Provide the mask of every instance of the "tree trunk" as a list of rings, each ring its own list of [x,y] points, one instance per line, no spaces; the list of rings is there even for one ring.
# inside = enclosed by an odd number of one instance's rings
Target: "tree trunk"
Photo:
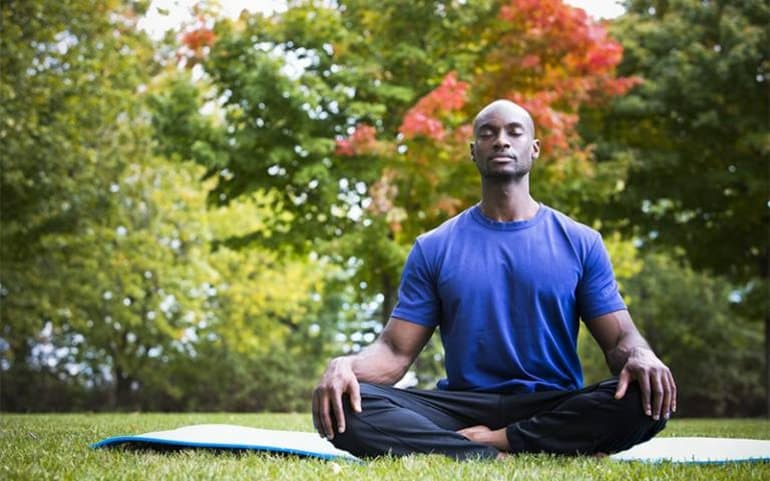
[[[113,409],[130,409],[131,399],[131,390],[132,378],[117,366],[114,373],[115,377],[115,387],[113,401]]]

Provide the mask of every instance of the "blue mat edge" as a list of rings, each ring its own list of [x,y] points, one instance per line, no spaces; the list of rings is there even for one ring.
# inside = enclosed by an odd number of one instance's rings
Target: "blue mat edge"
[[[107,438],[92,444],[89,447],[96,449],[107,447],[115,447],[121,444],[133,442],[183,447],[223,449],[233,449],[274,452],[290,454],[307,457],[319,458],[325,460],[335,460],[339,459],[352,462],[361,461],[356,459],[336,455],[319,453],[308,451],[270,446],[239,444],[203,443],[184,441],[174,441],[142,436],[116,436]]]
[[[271,446],[240,444],[203,443],[184,441],[174,441],[142,436],[114,436],[94,443],[88,446],[93,449],[116,447],[122,444],[135,442],[139,443],[195,448],[224,449],[259,451],[289,454],[331,461],[340,459],[348,462],[363,463],[361,459],[351,458],[330,454],[326,454],[309,451]],[[770,458],[758,457],[734,460],[684,461],[672,461],[668,459],[651,459],[647,460],[635,459],[613,459],[609,456],[607,457],[615,462],[635,462],[649,464],[667,464],[718,465],[740,463],[770,463]]]
[[[610,459],[614,462],[632,463],[657,464],[682,465],[717,465],[732,464],[749,463],[753,464],[766,463],[770,463],[770,458],[765,458],[760,457],[756,458],[751,458],[727,460],[692,461],[673,461],[669,459],[651,459],[647,460],[639,459]]]

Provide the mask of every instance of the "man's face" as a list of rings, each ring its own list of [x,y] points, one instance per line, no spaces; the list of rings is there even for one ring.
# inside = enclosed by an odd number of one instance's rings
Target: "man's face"
[[[533,125],[529,114],[522,108],[512,102],[498,101],[491,104],[481,111],[474,124],[474,141],[471,145],[471,156],[482,177],[493,179],[518,179],[528,174],[532,167],[534,159],[539,156],[539,141],[533,138]]]

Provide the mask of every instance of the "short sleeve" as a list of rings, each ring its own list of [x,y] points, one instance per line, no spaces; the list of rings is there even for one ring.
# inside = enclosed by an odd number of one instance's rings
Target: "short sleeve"
[[[414,245],[408,256],[403,272],[398,293],[398,301],[392,313],[392,317],[429,327],[434,327],[439,324],[440,304],[436,291],[435,281],[418,240]]]
[[[577,297],[580,315],[584,322],[615,311],[626,309],[626,306],[620,294],[609,257],[600,235],[598,235],[589,250],[583,265],[583,273],[579,282],[577,292]]]

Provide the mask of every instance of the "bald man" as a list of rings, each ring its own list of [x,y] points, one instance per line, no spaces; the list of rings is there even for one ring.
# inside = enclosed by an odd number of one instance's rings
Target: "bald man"
[[[337,447],[362,457],[436,452],[458,459],[503,457],[506,453],[541,452],[573,455],[606,454],[623,450],[654,437],[676,409],[676,385],[670,370],[661,362],[637,330],[618,291],[608,254],[599,233],[532,199],[528,177],[540,150],[531,116],[525,109],[507,100],[498,100],[484,107],[475,118],[470,156],[481,176],[481,202],[417,238],[404,267],[397,304],[390,319],[377,340],[357,354],[333,359],[314,392],[312,409],[315,428]],[[436,390],[400,389],[392,387],[403,376],[438,326],[445,352],[446,378],[439,382]],[[614,378],[584,388],[576,343],[581,318],[602,349]]]

